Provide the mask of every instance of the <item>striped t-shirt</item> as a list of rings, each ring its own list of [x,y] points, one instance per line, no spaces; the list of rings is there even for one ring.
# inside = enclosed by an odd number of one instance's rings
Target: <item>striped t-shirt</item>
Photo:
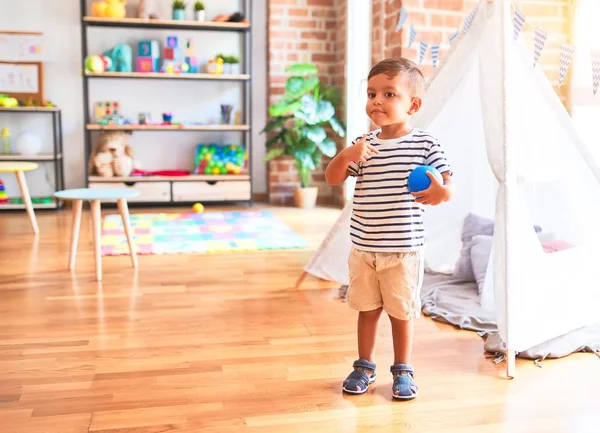
[[[425,131],[414,129],[408,134],[398,138],[383,140],[378,138],[379,129],[367,134],[366,141],[377,148],[380,153],[371,155],[365,163],[352,162],[349,167],[349,174],[357,177],[353,201],[353,214],[351,218],[351,239],[357,249],[376,252],[403,252],[419,250],[424,244],[425,232],[423,221],[424,206],[417,202],[408,189],[407,180],[411,171],[419,165],[431,165],[442,173],[452,170],[437,139]]]

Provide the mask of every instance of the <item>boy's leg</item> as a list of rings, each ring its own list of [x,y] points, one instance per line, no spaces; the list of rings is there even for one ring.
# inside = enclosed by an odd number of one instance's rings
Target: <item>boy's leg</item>
[[[375,272],[375,254],[353,248],[350,254],[349,261],[350,279],[348,291],[348,301],[351,308],[359,311],[357,327],[357,335],[359,358],[353,364],[353,370],[343,382],[343,390],[350,393],[359,394],[366,392],[370,384],[374,382],[376,378],[374,356],[374,351],[379,319],[382,312],[382,300]]]
[[[370,362],[374,362],[374,352],[378,328],[378,324],[383,308],[382,307],[371,311],[363,311],[359,312],[357,331],[358,341],[358,351],[360,359],[364,359]]]
[[[411,253],[400,253],[396,255],[391,254],[377,267],[384,305],[384,308],[390,317],[392,329],[394,348],[394,363],[390,370],[394,377],[393,392],[393,397],[399,399],[411,399],[416,397],[418,388],[414,380],[414,372],[411,362],[414,328],[414,319],[420,317],[421,304],[420,299],[420,292],[423,275],[423,265],[421,253],[416,252]]]
[[[390,319],[392,328],[394,355],[394,364],[410,364],[411,360],[413,340],[414,330],[414,319],[404,320],[397,319],[390,315]]]

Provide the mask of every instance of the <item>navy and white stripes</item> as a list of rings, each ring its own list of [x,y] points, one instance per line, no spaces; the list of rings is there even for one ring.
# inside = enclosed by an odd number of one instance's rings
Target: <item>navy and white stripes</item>
[[[450,171],[450,167],[440,144],[436,138],[422,130],[414,129],[409,135],[394,139],[382,140],[377,137],[379,130],[368,133],[366,140],[381,153],[372,155],[366,163],[351,163],[349,167],[350,174],[357,177],[353,202],[353,213],[350,224],[352,242],[360,249],[378,252],[402,252],[418,250],[424,245],[425,233],[423,218],[424,207],[415,200],[408,190],[407,181],[410,172],[419,165],[430,165],[438,169],[441,173]]]

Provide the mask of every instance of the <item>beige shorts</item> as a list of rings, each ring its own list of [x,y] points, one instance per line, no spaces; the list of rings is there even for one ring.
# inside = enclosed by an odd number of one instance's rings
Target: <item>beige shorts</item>
[[[351,307],[359,311],[369,311],[382,307],[391,316],[400,320],[408,320],[420,317],[421,310],[420,293],[424,272],[423,255],[420,251],[401,253],[375,252],[363,251],[352,247],[349,259],[349,275],[348,302]]]

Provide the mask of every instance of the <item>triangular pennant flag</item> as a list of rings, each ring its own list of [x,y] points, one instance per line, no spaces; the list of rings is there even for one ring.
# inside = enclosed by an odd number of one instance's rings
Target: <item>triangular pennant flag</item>
[[[406,10],[404,6],[402,5],[400,9],[399,21],[398,22],[395,31],[400,31],[402,28],[407,19],[408,15]]]
[[[541,52],[545,44],[545,42],[547,38],[547,33],[539,28],[536,28],[535,32],[534,53],[534,66],[535,66],[541,54]]]
[[[407,48],[410,48],[415,39],[417,35],[417,33],[413,25],[411,25],[410,29],[408,45],[407,44]]]
[[[560,50],[560,57],[559,80],[559,88],[563,82],[567,72],[570,66],[574,52],[574,47],[562,42]]]
[[[600,84],[600,50],[592,50],[592,66],[593,88],[593,94],[595,95],[597,91]]]
[[[458,36],[459,34],[459,30],[456,30],[449,38],[450,45],[454,45],[453,44],[455,40]]]
[[[431,47],[431,51],[433,67],[435,68],[437,65],[439,53],[439,49],[440,45],[438,44],[432,44]]]
[[[517,40],[520,33],[524,25],[526,19],[522,12],[516,8],[513,19],[514,25],[514,37],[515,41]]]
[[[421,64],[423,60],[427,50],[428,44],[426,41],[422,40],[420,41],[419,54],[419,64]]]
[[[464,23],[463,29],[463,33],[466,33],[470,27],[477,11],[477,7],[476,5],[466,17]]]

